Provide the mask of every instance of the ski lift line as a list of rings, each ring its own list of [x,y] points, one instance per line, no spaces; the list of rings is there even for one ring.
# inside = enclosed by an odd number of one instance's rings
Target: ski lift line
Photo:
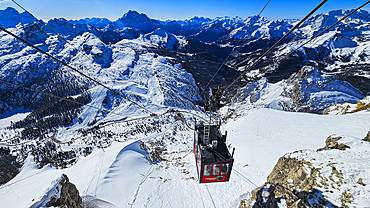
[[[281,59],[280,60],[280,61],[285,58],[289,56],[293,53],[295,52],[305,45],[313,40],[327,31],[351,15],[355,12],[357,11],[368,4],[369,2],[370,4],[370,0],[366,2],[359,7],[354,10],[330,26],[318,34],[301,45],[297,48],[286,55]]]
[[[261,14],[267,6],[269,4],[270,0],[268,0],[268,1],[260,12],[256,17],[244,34],[239,40],[235,46],[234,46],[232,50],[228,55],[227,57],[223,62],[216,72],[212,77],[203,90],[200,94],[204,94],[203,93],[207,88],[209,85],[213,80],[218,73],[229,58],[233,52],[243,39],[244,39],[248,32],[260,16]]]
[[[88,79],[114,93],[114,94],[119,96],[136,105],[151,114],[153,114],[154,113],[144,107],[135,102],[130,100],[116,91],[110,88],[98,81],[97,81],[89,76],[76,69],[51,55],[49,53],[45,52],[32,44],[21,38],[12,33],[1,26],[0,25],[0,29],[15,38],[19,40],[33,48],[52,59],[69,68]]]
[[[25,89],[39,93],[47,95],[52,97],[56,97],[56,98],[70,102],[71,102],[92,108],[103,111],[107,112],[120,116],[125,116],[121,114],[120,114],[104,109],[100,108],[90,105],[86,104],[76,101],[65,98],[48,93],[37,90],[20,85],[13,83],[0,79],[0,83],[1,82],[12,85]]]
[[[304,22],[315,12],[329,0],[324,0],[318,5],[298,23],[286,34],[269,49],[256,61],[250,66],[236,79],[225,89],[225,91],[228,89],[239,80],[253,67],[269,53],[279,44],[296,29]]]
[[[102,149],[103,151],[102,155],[101,164],[98,177],[97,180],[97,182],[95,187],[95,191],[94,195],[96,199],[98,186],[99,185],[99,181],[101,174],[104,161],[105,152],[103,147]]]

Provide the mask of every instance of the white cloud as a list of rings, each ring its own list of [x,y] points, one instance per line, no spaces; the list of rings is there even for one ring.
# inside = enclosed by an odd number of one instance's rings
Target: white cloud
[[[0,4],[5,3],[10,1],[12,0],[0,0]]]

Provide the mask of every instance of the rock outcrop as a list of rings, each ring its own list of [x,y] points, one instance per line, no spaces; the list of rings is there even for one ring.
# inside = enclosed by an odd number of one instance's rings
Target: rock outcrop
[[[270,175],[268,176],[267,181],[263,186],[252,191],[252,196],[250,200],[246,201],[247,200],[242,201],[240,207],[251,207],[255,208],[266,207],[278,207],[279,203],[281,206],[284,202],[287,207],[310,207],[314,206],[321,207],[325,206],[332,207],[336,207],[323,197],[321,191],[315,189],[316,179],[318,169],[312,166],[310,162],[287,157],[281,157],[278,161]],[[307,167],[310,167],[310,172],[306,171]]]
[[[338,136],[336,137],[331,135],[331,136],[328,137],[325,142],[326,143],[325,147],[317,149],[317,151],[320,151],[332,149],[345,150],[350,147],[346,145],[341,143],[339,145],[338,141],[343,137]]]
[[[267,178],[267,182],[263,186],[252,191],[251,198],[242,200],[240,204],[239,208],[281,207],[349,207],[354,206],[362,207],[370,203],[370,189],[368,185],[369,181],[367,177],[370,173],[368,169],[370,158],[368,154],[370,144],[363,141],[370,141],[370,131],[364,139],[332,135],[327,138],[325,147],[315,150],[302,150],[287,154],[280,158],[270,174]]]
[[[69,179],[68,179],[67,175],[63,174],[62,175],[62,176],[54,182],[54,184],[49,188],[41,199],[37,202],[32,205],[31,208],[42,207],[46,206],[47,207],[51,207],[72,208],[82,208],[82,198],[80,197],[79,192],[74,184],[70,183]]]
[[[46,203],[46,206],[51,207],[49,206],[61,207],[76,208],[80,208],[82,203],[82,199],[79,194],[79,192],[74,184],[70,183],[68,178],[67,175],[63,174],[56,187],[60,187],[60,189],[59,198],[58,198],[54,196],[51,197],[49,202]]]
[[[16,176],[19,172],[19,168],[21,168],[21,163],[20,163],[16,160],[16,156],[14,156],[10,153],[10,149],[5,147],[0,147],[0,185],[6,183]]]
[[[369,111],[370,109],[370,96],[368,96],[359,101],[355,104],[347,103],[338,104],[334,104],[328,108],[323,111],[323,114],[326,115],[337,115],[348,114],[357,112],[362,111]]]

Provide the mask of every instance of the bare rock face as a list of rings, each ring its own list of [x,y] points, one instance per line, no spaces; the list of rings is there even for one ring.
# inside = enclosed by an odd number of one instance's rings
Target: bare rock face
[[[282,198],[287,207],[337,207],[324,198],[321,191],[314,188],[317,184],[316,179],[318,169],[314,168],[309,161],[301,161],[294,158],[285,157],[281,157],[268,177],[266,182],[263,186],[252,191],[252,196],[250,200],[241,202],[240,208],[251,207],[255,208],[270,207],[278,207],[278,204],[282,202]],[[308,167],[310,169],[310,173],[305,172]]]
[[[370,96],[368,96],[360,100],[355,104],[350,103],[346,103],[334,104],[328,108],[326,108],[323,112],[324,115],[340,115],[354,113],[362,111],[369,111],[370,109]]]
[[[74,184],[70,183],[68,177],[64,174],[63,173],[61,177],[60,177],[52,183],[51,188],[50,186],[40,200],[34,203],[30,208],[47,207],[51,207],[72,208],[82,208],[82,199],[79,194],[79,192]]]
[[[81,203],[82,205],[82,199],[79,194],[79,192],[74,184],[70,183],[68,178],[67,175],[63,174],[57,185],[55,187],[60,194],[59,194],[59,198],[55,197],[58,195],[50,197],[50,201],[46,203],[46,206],[49,207],[53,206],[56,207],[80,208],[82,208]]]
[[[317,149],[317,151],[321,151],[325,150],[334,149],[342,150],[343,151],[350,147],[344,144],[339,144],[338,141],[343,137],[337,136],[339,137],[335,137],[331,135],[327,138],[325,143],[326,143],[325,147]]]
[[[252,191],[251,198],[242,200],[239,207],[244,208],[287,207],[291,208],[302,207],[326,207],[330,208],[339,207],[354,207],[352,206],[364,207],[369,204],[370,200],[369,193],[370,193],[368,177],[369,173],[369,155],[367,151],[370,147],[370,133],[369,131],[363,140],[356,137],[331,135],[327,138],[325,147],[316,150],[306,149],[288,153],[284,156],[280,158],[270,174],[267,178],[267,182],[263,186]],[[340,144],[342,140],[346,144]]]

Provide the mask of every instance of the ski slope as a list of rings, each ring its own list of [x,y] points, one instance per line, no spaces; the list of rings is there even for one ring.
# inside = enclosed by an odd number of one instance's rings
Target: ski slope
[[[96,204],[100,207],[238,207],[240,200],[249,196],[252,190],[263,184],[277,161],[284,154],[301,149],[316,149],[324,146],[326,137],[332,134],[343,135],[359,138],[363,138],[369,130],[368,122],[370,118],[370,114],[366,112],[344,115],[318,115],[286,112],[263,108],[243,112],[244,116],[231,120],[221,128],[228,131],[228,141],[232,146],[236,147],[234,168],[231,174],[230,182],[226,183],[204,184],[198,184],[194,156],[192,152],[193,133],[189,130],[182,131],[175,135],[176,142],[164,141],[167,149],[164,155],[165,160],[157,163],[151,164],[143,157],[149,154],[138,147],[140,142],[160,137],[164,132],[170,132],[175,126],[184,125],[179,122],[170,124],[161,132],[139,136],[126,142],[114,142],[107,148],[101,149],[95,148],[92,154],[86,157],[80,157],[79,161],[71,167],[62,170],[48,166],[38,170],[30,155],[20,173],[11,181],[0,187],[0,207],[30,207],[41,199],[53,183],[64,173],[68,176],[71,182],[75,184],[84,200],[84,204]]]

